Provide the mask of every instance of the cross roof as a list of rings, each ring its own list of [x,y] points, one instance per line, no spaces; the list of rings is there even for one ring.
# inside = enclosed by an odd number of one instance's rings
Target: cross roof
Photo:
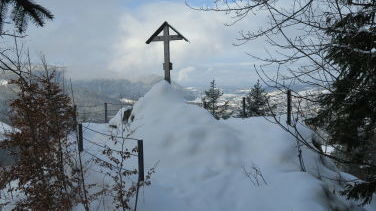
[[[166,26],[170,28],[172,30],[179,36],[184,40],[188,42],[190,41],[187,39],[180,33],[174,28],[166,21],[153,33],[153,34],[146,42],[146,44],[150,44],[150,42],[152,42],[154,38],[158,36],[158,33],[159,35],[161,31],[162,33],[162,31]]]

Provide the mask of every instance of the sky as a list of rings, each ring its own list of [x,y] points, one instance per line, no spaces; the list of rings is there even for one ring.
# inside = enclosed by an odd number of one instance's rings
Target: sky
[[[266,21],[261,16],[250,16],[233,26],[224,25],[232,22],[231,17],[223,13],[196,11],[186,6],[184,0],[85,0],[35,0],[40,4],[51,10],[55,17],[53,21],[49,21],[44,28],[30,26],[27,33],[26,44],[33,55],[45,54],[50,64],[66,67],[68,77],[75,79],[85,79],[104,78],[138,80],[153,75],[163,76],[163,42],[154,42],[148,45],[144,43],[163,22],[167,21],[191,42],[179,41],[172,41],[171,46],[171,60],[174,68],[171,73],[172,80],[185,86],[208,86],[210,81],[216,79],[218,86],[229,86],[250,87],[258,78],[253,66],[260,63],[246,54],[265,55],[265,42],[259,40],[240,46],[234,46],[241,30],[253,30]],[[212,0],[189,0],[190,4],[197,6],[208,4]]]

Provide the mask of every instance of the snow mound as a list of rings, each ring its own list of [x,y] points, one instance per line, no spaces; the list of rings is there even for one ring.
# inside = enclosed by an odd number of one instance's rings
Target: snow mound
[[[150,148],[151,156],[169,159],[166,163],[161,160],[160,164],[160,168],[171,166],[172,162],[176,161],[175,165],[190,165],[203,162],[208,157],[220,155],[221,156],[206,164],[207,168],[218,171],[225,168],[233,166],[240,161],[234,156],[230,156],[239,152],[241,143],[234,129],[227,127],[224,123],[214,120],[210,114],[198,107],[186,104],[183,97],[176,90],[171,88],[169,84],[164,82],[160,82],[149,92],[135,104],[132,114],[135,118],[132,127],[139,128],[134,136],[143,138],[145,140],[146,150]],[[161,149],[164,156],[160,157]],[[154,163],[157,160],[149,160]]]
[[[179,205],[179,210],[265,210],[286,211],[293,210],[316,211],[357,209],[354,203],[344,200],[338,193],[342,187],[336,181],[347,176],[336,170],[335,166],[328,160],[306,149],[302,149],[307,172],[301,172],[297,154],[296,143],[293,137],[274,124],[262,117],[245,119],[234,119],[219,121],[215,120],[207,111],[197,106],[186,104],[181,94],[167,83],[163,81],[154,86],[148,93],[135,104],[132,113],[135,117],[132,127],[137,128],[134,136],[144,140],[145,163],[147,167],[151,167],[158,161],[157,173],[152,178],[152,188],[146,188],[140,204],[141,210],[178,210],[163,203],[162,209],[158,197],[163,201],[170,197],[171,206]],[[311,131],[302,126],[300,132],[307,137],[311,136]],[[168,195],[157,194],[162,188]]]

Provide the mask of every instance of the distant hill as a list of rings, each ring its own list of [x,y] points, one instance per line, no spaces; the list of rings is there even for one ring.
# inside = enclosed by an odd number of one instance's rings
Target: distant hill
[[[112,80],[103,80],[99,79],[95,80],[78,80],[72,81],[73,94],[75,103],[80,106],[91,106],[89,107],[81,108],[80,111],[89,113],[92,112],[98,112],[98,110],[103,110],[103,106],[105,102],[109,103],[118,104],[120,103],[120,99],[124,98],[136,100],[142,96],[156,83],[161,79],[155,79],[153,80],[148,80],[144,82],[132,82],[124,79]],[[14,89],[11,85],[6,83],[15,76],[13,74],[5,73],[0,73],[0,121],[7,123],[9,123],[8,115],[9,111],[9,104],[10,100],[15,98],[16,96]],[[70,83],[65,80],[65,92],[70,96],[72,96],[72,92],[70,88]],[[99,108],[92,107],[95,105],[99,107]]]
[[[133,99],[137,99],[142,96],[156,83],[161,79],[157,79],[153,80],[146,83],[142,82],[132,82],[128,80],[124,79],[96,79],[94,80],[77,80],[72,82],[73,88],[75,90],[84,90],[90,93],[94,93],[99,96],[105,96],[109,98],[117,99],[126,98]]]
[[[103,121],[104,117],[104,103],[109,103],[108,107],[110,116],[121,107],[121,99],[137,100],[150,90],[153,86],[153,85],[162,80],[162,77],[156,76],[151,76],[135,82],[124,79],[106,79],[84,80],[73,80],[72,83],[74,102],[78,107],[78,111],[80,114],[81,120]],[[7,83],[14,75],[12,74],[0,73],[0,121],[7,123],[9,123],[9,119],[7,118],[9,111],[9,102],[16,97],[15,91],[12,91],[11,86]],[[183,91],[187,100],[193,100],[195,97],[193,93],[177,84],[173,85]],[[64,87],[67,94],[72,97],[71,83],[66,79]]]
[[[75,104],[78,105],[79,120],[83,121],[102,122],[104,121],[104,103],[108,103],[108,117],[111,118],[121,107],[122,102],[129,100],[131,101],[135,101],[146,94],[154,85],[163,79],[160,77],[148,77],[143,80],[135,82],[124,79],[112,79],[78,80],[72,82],[74,93]],[[188,100],[192,100],[196,97],[193,92],[177,84],[173,83],[173,86],[182,91],[187,101]]]

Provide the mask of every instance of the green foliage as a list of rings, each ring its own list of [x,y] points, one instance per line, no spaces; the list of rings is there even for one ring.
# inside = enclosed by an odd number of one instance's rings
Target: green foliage
[[[375,16],[376,4],[369,1],[369,4],[360,5],[356,13],[350,13],[334,22],[326,32],[331,38],[331,43],[328,47],[326,58],[330,60],[339,70],[338,76],[331,86],[332,93],[323,94],[320,99],[321,109],[316,117],[309,120],[315,126],[324,128],[329,135],[329,144],[336,145],[338,149],[336,153],[350,161],[354,165],[348,165],[346,170],[354,174],[366,182],[348,186],[346,193],[348,197],[357,199],[361,198],[368,202],[375,191],[375,181],[371,182],[376,174],[375,142],[376,134],[376,96],[375,92],[376,88],[376,42],[376,35]]]
[[[268,114],[268,109],[269,111],[268,104],[268,97],[266,92],[262,87],[260,84],[259,79],[257,82],[250,91],[247,97],[246,98],[246,112],[245,117],[256,116],[264,116]]]
[[[220,97],[224,94],[223,93],[222,91],[216,87],[215,80],[214,80],[210,82],[210,87],[209,89],[205,91],[205,95],[202,99],[205,110],[206,108],[214,117],[214,118],[218,119],[222,118],[225,119],[230,118],[231,114],[228,110],[228,104],[229,102],[227,101],[223,103],[219,102]]]
[[[40,26],[44,26],[46,19],[53,19],[53,14],[48,10],[42,6],[33,2],[32,0],[1,0],[0,5],[0,32],[3,32],[3,27],[7,17],[8,11],[9,6],[13,7],[10,14],[12,21],[17,29],[18,33],[23,33],[26,29],[28,22],[31,21],[36,25]]]
[[[376,191],[376,180],[374,179],[370,182],[356,183],[351,185],[347,185],[345,191],[343,191],[343,194],[347,196],[348,199],[351,199],[362,200],[364,205],[371,202],[373,193],[375,193]]]

